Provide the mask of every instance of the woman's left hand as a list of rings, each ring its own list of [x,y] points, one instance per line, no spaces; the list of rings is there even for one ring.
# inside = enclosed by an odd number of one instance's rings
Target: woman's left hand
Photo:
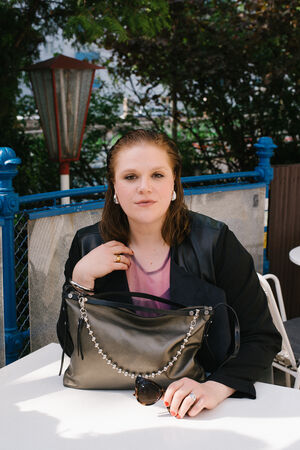
[[[235,390],[223,384],[213,381],[207,381],[203,383],[198,382],[189,378],[183,378],[170,384],[166,390],[164,396],[164,403],[169,409],[171,415],[177,418],[182,418],[186,415],[193,417],[200,413],[204,408],[209,409],[213,409],[220,403],[235,392]],[[192,393],[196,396],[195,400],[193,395],[189,395]]]

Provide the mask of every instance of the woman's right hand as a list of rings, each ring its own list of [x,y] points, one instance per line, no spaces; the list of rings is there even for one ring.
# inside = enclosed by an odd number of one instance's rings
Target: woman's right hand
[[[130,259],[127,255],[133,255],[133,251],[120,242],[116,241],[110,241],[99,246],[92,250],[81,259],[78,262],[74,268],[72,276],[73,281],[87,288],[92,289],[94,288],[95,279],[103,277],[115,270],[127,270],[130,265]],[[121,258],[119,263],[117,258],[118,254]]]

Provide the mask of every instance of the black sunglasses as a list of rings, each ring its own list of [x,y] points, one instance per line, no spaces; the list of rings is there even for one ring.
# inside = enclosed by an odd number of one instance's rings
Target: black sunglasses
[[[135,393],[133,394],[140,403],[144,405],[149,406],[155,404],[162,396],[164,392],[163,388],[153,381],[145,378],[141,376],[137,376],[135,382]]]

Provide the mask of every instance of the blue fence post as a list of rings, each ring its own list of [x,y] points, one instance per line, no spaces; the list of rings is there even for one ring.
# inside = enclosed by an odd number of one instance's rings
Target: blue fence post
[[[270,160],[274,153],[273,149],[277,148],[273,141],[271,137],[261,137],[258,142],[253,145],[257,149],[257,153],[259,160],[259,165],[254,169],[260,173],[260,179],[266,183],[265,213],[264,222],[264,253],[263,272],[268,274],[269,270],[269,263],[266,252],[267,246],[268,217],[269,205],[269,187],[270,183],[273,178],[273,169],[271,166]]]
[[[17,173],[17,166],[21,161],[12,149],[7,147],[0,147],[0,221],[2,228],[2,251],[3,283],[4,314],[5,336],[5,343],[6,363],[8,364],[16,360],[23,344],[23,333],[18,331],[17,325],[16,312],[15,272],[14,249],[14,215],[19,209],[19,199],[18,194],[14,192],[12,181]]]

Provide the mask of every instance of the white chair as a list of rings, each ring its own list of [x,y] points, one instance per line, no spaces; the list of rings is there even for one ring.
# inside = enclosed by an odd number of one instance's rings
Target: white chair
[[[278,305],[281,317],[283,322],[286,322],[287,320],[284,302],[283,299],[281,287],[278,277],[272,274],[267,274],[263,275],[263,278],[267,280],[272,280],[274,283],[276,295],[276,298]]]
[[[299,346],[300,340],[300,317],[295,319],[287,320],[281,290],[280,283],[278,279],[275,275],[269,274],[264,275],[258,274],[259,280],[267,298],[269,308],[274,324],[282,337],[282,349],[275,357],[272,366],[286,373],[285,374],[286,385],[290,387],[290,374],[295,378],[294,388],[299,389],[300,387],[300,369],[299,365],[300,361],[300,350]],[[278,307],[270,285],[268,281],[266,281],[271,279],[274,281],[276,294],[278,301]]]

